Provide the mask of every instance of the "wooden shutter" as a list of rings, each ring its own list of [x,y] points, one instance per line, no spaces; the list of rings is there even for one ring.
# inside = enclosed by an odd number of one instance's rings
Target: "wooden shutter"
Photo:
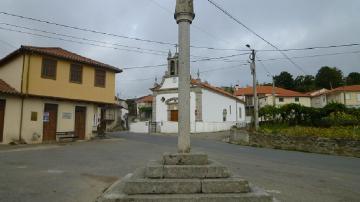
[[[100,87],[105,87],[106,79],[106,71],[101,69],[96,69],[95,72],[95,86]]]
[[[42,69],[41,74],[42,78],[53,79],[55,80],[56,79],[56,75],[57,61],[53,59],[47,58],[43,58],[42,63]]]
[[[82,66],[78,64],[71,64],[70,69],[70,81],[73,82],[78,83],[82,83]]]

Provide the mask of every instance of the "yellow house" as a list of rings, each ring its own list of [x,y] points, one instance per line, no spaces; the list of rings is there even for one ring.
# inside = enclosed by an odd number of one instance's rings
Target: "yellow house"
[[[115,74],[123,71],[114,67],[79,55],[57,47],[44,47],[22,46],[20,48],[0,60],[0,77],[3,86],[7,86],[6,90],[0,91],[0,111],[4,111],[3,116],[0,112],[0,139],[2,143],[8,143],[14,141],[24,141],[27,143],[36,143],[56,140],[56,135],[65,132],[72,132],[80,139],[89,139],[92,135],[93,128],[96,127],[101,117],[100,109],[107,106],[115,104]],[[14,92],[8,93],[11,88]]]

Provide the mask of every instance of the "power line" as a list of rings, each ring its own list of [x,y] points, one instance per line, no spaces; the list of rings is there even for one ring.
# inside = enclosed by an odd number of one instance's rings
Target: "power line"
[[[150,49],[149,49],[138,47],[124,45],[117,43],[110,43],[102,41],[90,39],[82,37],[77,37],[72,35],[64,34],[53,32],[43,30],[32,28],[22,26],[6,23],[4,23],[0,22],[0,24],[23,29],[40,32],[54,35],[67,37],[71,38],[76,39],[93,42],[99,43],[116,46],[128,48],[133,48],[139,50],[151,51],[154,52],[163,53],[167,54],[167,52],[165,51]]]
[[[303,48],[295,48],[285,49],[281,49],[281,51],[297,51],[308,50],[321,49],[338,48],[343,47],[347,47],[360,46],[360,43],[351,43],[349,44],[334,45],[322,46],[318,46]],[[277,50],[257,50],[260,51],[264,52],[269,51],[279,51]]]
[[[20,33],[25,34],[42,37],[50,39],[54,39],[57,40],[70,42],[85,45],[89,45],[99,47],[108,48],[117,50],[122,51],[135,52],[145,54],[149,54],[163,56],[163,54],[159,54],[155,53],[142,51],[129,49],[112,47],[110,46],[105,46],[97,44],[84,42],[61,38],[57,37],[47,36],[45,35],[28,32],[17,30],[1,27],[0,28],[2,30],[3,30]]]
[[[139,38],[135,37],[131,37],[117,34],[94,30],[92,29],[63,24],[46,20],[29,17],[6,12],[0,11],[0,14],[19,18],[47,24],[54,25],[66,28],[83,31],[98,34],[104,35],[121,38],[139,41],[153,43],[164,45],[169,45],[174,46],[177,44],[175,43],[165,42]],[[223,50],[240,51],[248,51],[246,50],[233,49],[217,48],[212,47],[194,46],[190,46],[193,48],[205,49],[214,50],[225,51]]]
[[[200,62],[205,61],[221,60],[222,59],[233,57],[245,55],[249,54],[247,53],[243,53],[241,54],[235,54],[226,56],[216,57],[210,57],[202,59],[195,60],[189,61],[192,63]],[[125,70],[140,69],[154,68],[166,66],[169,64],[158,64],[156,65],[152,65],[140,66],[136,66],[124,68],[121,69]]]
[[[139,38],[135,37],[131,37],[122,35],[98,31],[91,29],[74,26],[62,24],[61,23],[53,22],[46,20],[38,19],[15,14],[1,11],[0,14],[6,15],[23,19],[25,19],[38,22],[54,25],[63,27],[77,30],[94,33],[97,34],[105,35],[115,37],[121,38],[128,39],[145,42],[154,43],[165,45],[175,45],[177,44],[173,43],[158,41],[146,39]]]
[[[295,59],[310,58],[318,57],[329,56],[340,55],[349,54],[360,53],[360,51],[352,51],[348,52],[339,52],[335,53],[321,54],[312,55],[300,56],[291,57],[291,59]],[[257,60],[260,61],[270,61],[279,60],[283,60],[286,58],[269,58],[271,59],[267,59]]]
[[[258,34],[253,30],[247,26],[239,20],[233,16],[227,11],[211,0],[208,0],[208,2],[209,2],[221,11],[226,15],[236,22],[242,26],[250,32],[277,50],[290,62],[296,67],[304,73],[306,74],[306,72],[297,64],[292,60],[283,52],[276,46],[271,43],[264,38]]]
[[[201,32],[202,32],[208,36],[216,40],[220,40],[228,44],[230,44],[229,42],[222,39],[208,32],[200,27],[196,25],[193,25],[193,27]],[[175,14],[174,13],[165,7],[163,6],[155,0],[149,0],[153,3],[158,7],[160,8],[171,15]],[[194,48],[196,48],[195,46]]]

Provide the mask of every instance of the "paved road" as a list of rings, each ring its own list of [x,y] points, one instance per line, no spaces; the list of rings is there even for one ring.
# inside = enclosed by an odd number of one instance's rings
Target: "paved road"
[[[160,158],[161,154],[166,151],[175,152],[176,138],[167,136],[152,136],[140,134],[120,133],[112,135],[113,139],[76,143],[65,145],[41,145],[16,147],[0,146],[0,201],[8,202],[17,201],[50,201],[59,202],[92,201],[108,186],[117,179],[139,167],[145,165],[148,160]],[[210,157],[228,166],[236,174],[242,176],[257,185],[269,191],[282,201],[298,201],[305,202],[318,201],[323,202],[341,201],[345,202],[360,201],[360,158],[355,158],[334,156],[238,146],[224,143],[213,140],[208,140],[193,138],[192,143],[193,150],[207,152]]]

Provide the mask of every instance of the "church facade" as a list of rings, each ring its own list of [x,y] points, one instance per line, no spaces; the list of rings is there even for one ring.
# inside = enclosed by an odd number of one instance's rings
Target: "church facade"
[[[201,81],[198,74],[198,79],[191,79],[190,106],[190,113],[191,133],[211,132],[229,130],[232,126],[245,124],[245,106],[244,102],[231,94],[217,87],[213,86],[206,82]],[[157,132],[166,133],[174,133],[178,132],[178,84],[179,80],[178,73],[178,52],[173,57],[169,51],[168,62],[168,68],[160,83],[155,85],[152,89],[153,95],[153,99],[152,122],[156,122],[156,128]]]

